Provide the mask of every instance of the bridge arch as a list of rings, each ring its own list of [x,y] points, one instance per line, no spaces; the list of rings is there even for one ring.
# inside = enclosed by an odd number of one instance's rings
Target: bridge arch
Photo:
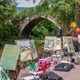
[[[23,26],[20,26],[20,31],[19,35],[21,38],[30,37],[28,36],[32,33],[31,32],[35,25],[36,25],[40,22],[46,19],[47,20],[53,23],[53,25],[54,23],[57,28],[58,26],[58,29],[62,29],[60,27],[55,21],[52,17],[38,16],[40,17],[35,17],[30,20],[31,21],[26,21]]]

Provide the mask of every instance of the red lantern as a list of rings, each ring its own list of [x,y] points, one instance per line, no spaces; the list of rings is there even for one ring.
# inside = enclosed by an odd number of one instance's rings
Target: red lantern
[[[80,28],[76,28],[76,32],[79,33],[80,33]]]

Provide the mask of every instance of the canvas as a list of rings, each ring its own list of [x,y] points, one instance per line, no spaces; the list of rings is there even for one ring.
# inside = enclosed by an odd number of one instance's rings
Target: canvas
[[[67,48],[68,52],[73,52],[71,53],[75,52],[72,40],[72,37],[63,37],[63,48]]]
[[[32,58],[35,59],[38,57],[35,44],[34,40],[33,39],[31,40],[30,41],[31,50],[32,54]]]
[[[45,38],[44,51],[47,51],[54,50],[55,45],[56,37],[50,36],[46,36]]]
[[[55,50],[56,51],[57,50],[61,50],[61,38],[56,38],[55,45],[54,51]]]
[[[1,59],[0,64],[0,65],[3,69],[10,70],[15,70],[16,68],[17,62],[19,55],[20,47],[17,45],[6,44],[4,47],[4,48]]]
[[[67,37],[68,47],[68,51],[73,53],[74,52],[75,52],[72,40],[72,37]]]
[[[24,62],[28,60],[36,59],[38,57],[36,49],[34,40],[24,39],[20,39],[22,40],[15,40],[16,44],[20,46],[22,48],[20,50],[21,60]]]
[[[32,60],[32,54],[31,56],[32,52],[31,54],[31,49],[27,48],[21,48],[20,51],[20,58],[22,62],[24,62],[28,60]]]
[[[2,68],[0,66],[0,80],[11,80],[9,78]]]

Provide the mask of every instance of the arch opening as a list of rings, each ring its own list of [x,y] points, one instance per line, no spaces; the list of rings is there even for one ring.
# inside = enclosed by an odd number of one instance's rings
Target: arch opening
[[[56,21],[51,20],[53,19],[42,17],[38,17],[36,18],[35,18],[30,21],[24,26],[23,27],[21,30],[19,36],[20,34],[20,38],[29,38],[29,34],[30,35],[32,30],[35,26],[36,25],[42,21],[44,20],[48,20],[48,21],[53,23],[54,25],[55,23],[56,28],[57,26],[59,30],[61,28],[54,22]]]

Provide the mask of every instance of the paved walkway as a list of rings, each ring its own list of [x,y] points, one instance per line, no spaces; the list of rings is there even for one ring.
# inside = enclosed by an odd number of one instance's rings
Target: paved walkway
[[[65,80],[80,80],[80,65],[74,65],[74,68],[72,69],[68,72],[55,71],[54,70],[54,65],[52,65],[49,70],[53,71],[63,78]],[[25,70],[21,70],[17,80],[22,80],[21,77],[23,76],[27,76],[27,75],[29,72],[29,67],[25,68]],[[79,55],[78,54],[78,56],[79,56]],[[65,57],[65,59],[66,59],[66,58]]]
[[[56,71],[56,73],[62,77],[63,77],[64,80],[80,80],[80,65],[75,65],[75,68],[74,68],[68,72],[62,72]]]
[[[72,69],[68,72],[66,72],[54,71],[56,73],[62,77],[63,77],[64,80],[80,80],[80,65],[74,65],[74,68]],[[23,80],[21,78],[22,76],[26,76],[27,75],[29,71],[28,72],[28,68],[24,69],[26,70],[21,70],[17,80]],[[54,70],[50,70],[52,71]]]

